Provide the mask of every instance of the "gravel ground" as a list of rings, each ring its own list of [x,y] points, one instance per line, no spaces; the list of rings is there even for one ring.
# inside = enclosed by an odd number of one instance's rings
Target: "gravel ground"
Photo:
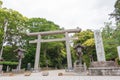
[[[67,73],[69,72],[65,72],[65,70],[52,70],[47,72],[49,72],[49,75],[47,76],[43,76],[41,75],[45,72],[31,73],[31,75],[29,76],[25,76],[24,74],[9,76],[0,76],[0,80],[120,80],[120,76],[75,76],[76,74],[72,72]],[[62,73],[66,75],[63,76],[58,76],[58,73]]]

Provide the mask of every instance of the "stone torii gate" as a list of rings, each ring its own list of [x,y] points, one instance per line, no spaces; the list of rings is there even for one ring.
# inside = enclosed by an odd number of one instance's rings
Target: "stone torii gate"
[[[39,67],[40,53],[41,42],[47,42],[62,41],[66,41],[66,45],[67,57],[67,62],[68,66],[67,64],[68,68],[67,66],[68,70],[71,70],[72,68],[72,63],[70,50],[70,46],[69,41],[71,40],[75,40],[78,38],[70,38],[68,34],[70,33],[74,33],[79,32],[82,30],[80,29],[68,29],[70,30],[65,30],[51,31],[41,32],[29,33],[26,35],[31,36],[36,36],[39,38],[37,40],[29,41],[29,43],[37,43],[36,53],[35,57],[34,70],[36,71],[39,69],[38,65]],[[65,37],[64,38],[50,39],[41,39],[41,36],[51,35],[55,35],[56,34],[65,34]]]

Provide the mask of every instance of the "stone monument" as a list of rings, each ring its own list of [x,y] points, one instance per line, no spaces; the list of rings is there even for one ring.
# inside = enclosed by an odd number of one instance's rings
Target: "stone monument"
[[[28,63],[27,66],[27,70],[30,71],[31,71],[31,63]]]
[[[91,62],[91,64],[89,68],[89,74],[92,75],[110,75],[115,76],[113,75],[117,76],[115,75],[120,75],[120,68],[118,67],[117,66],[114,61],[106,61],[105,56],[103,45],[102,38],[100,30],[95,30],[94,33],[95,41],[96,49],[97,57],[97,61],[95,61]]]
[[[101,34],[100,30],[95,30],[94,33],[95,43],[97,56],[97,60],[100,61],[106,61],[104,51],[103,43]]]

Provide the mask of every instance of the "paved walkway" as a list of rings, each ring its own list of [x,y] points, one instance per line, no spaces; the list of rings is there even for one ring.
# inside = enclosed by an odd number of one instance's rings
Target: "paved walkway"
[[[120,80],[120,76],[73,76],[77,74],[74,73],[72,72],[67,73],[67,72],[64,71],[66,70],[50,70],[52,71],[47,71],[49,72],[49,76],[42,76],[42,72],[37,73],[33,73],[29,76],[24,76],[24,74],[17,75],[11,76],[0,76],[0,80]],[[58,73],[68,74],[65,76],[58,76]]]

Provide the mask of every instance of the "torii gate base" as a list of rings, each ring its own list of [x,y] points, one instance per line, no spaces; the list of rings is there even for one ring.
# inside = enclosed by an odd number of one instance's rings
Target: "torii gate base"
[[[74,68],[72,68],[72,63],[70,50],[70,46],[69,41],[71,40],[75,40],[78,38],[70,38],[68,34],[70,33],[74,33],[79,32],[82,30],[80,29],[68,29],[70,30],[66,30],[52,31],[43,32],[29,33],[26,35],[31,36],[38,36],[38,39],[36,40],[28,42],[31,43],[37,43],[36,53],[35,58],[34,71],[38,71],[39,69],[39,64],[40,56],[40,52],[41,42],[47,42],[62,41],[66,41],[66,45],[67,57],[67,62],[68,66],[67,64],[68,68],[67,66],[69,72],[70,71]],[[41,36],[49,35],[53,35],[54,34],[65,34],[65,38],[57,39],[46,39],[48,40],[41,39]]]

